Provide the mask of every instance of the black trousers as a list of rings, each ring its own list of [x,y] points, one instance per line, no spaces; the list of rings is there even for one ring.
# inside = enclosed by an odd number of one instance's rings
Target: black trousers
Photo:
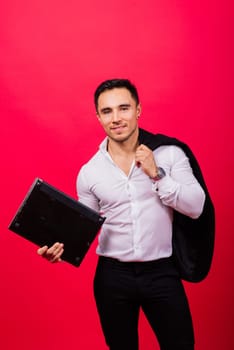
[[[102,327],[106,342],[110,350],[138,350],[138,321],[140,308],[142,309],[152,328],[158,340],[161,350],[194,350],[194,337],[192,321],[187,299],[181,280],[171,258],[166,258],[148,262],[123,262],[110,258],[100,257],[98,263],[94,280],[94,293],[97,307]]]

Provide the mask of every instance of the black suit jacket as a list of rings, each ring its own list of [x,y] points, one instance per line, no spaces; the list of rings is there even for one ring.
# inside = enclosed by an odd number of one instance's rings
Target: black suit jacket
[[[160,134],[155,135],[140,128],[139,133],[139,143],[144,144],[154,151],[158,146],[169,145],[176,145],[183,149],[189,160],[195,176],[206,193],[206,198],[203,211],[199,218],[195,219],[192,219],[174,210],[173,223],[173,234],[172,238],[173,254],[174,259],[182,279],[192,282],[198,282],[204,279],[207,275],[210,269],[214,250],[215,230],[215,216],[214,207],[206,186],[200,167],[194,155],[188,146],[175,138],[173,138]]]

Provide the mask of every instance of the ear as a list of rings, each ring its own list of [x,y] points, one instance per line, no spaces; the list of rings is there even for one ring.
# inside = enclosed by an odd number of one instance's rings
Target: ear
[[[96,116],[99,121],[100,121],[100,117],[97,111],[96,112]]]
[[[137,106],[137,118],[139,118],[141,114],[142,110],[142,109],[140,102]]]

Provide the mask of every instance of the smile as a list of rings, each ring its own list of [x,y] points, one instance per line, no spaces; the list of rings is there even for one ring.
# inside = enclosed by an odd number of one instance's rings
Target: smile
[[[123,130],[124,128],[125,130],[125,126],[121,125],[122,126],[118,126],[111,128],[111,132],[112,131],[118,132]]]

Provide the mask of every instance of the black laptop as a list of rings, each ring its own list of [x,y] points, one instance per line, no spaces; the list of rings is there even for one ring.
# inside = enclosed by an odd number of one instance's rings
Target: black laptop
[[[100,216],[99,213],[77,201],[39,178],[36,178],[23,201],[15,216],[9,226],[9,229],[39,246],[45,245],[50,246],[57,242],[64,243],[64,252],[61,258],[75,266],[80,265],[94,239],[105,220],[105,217]]]

